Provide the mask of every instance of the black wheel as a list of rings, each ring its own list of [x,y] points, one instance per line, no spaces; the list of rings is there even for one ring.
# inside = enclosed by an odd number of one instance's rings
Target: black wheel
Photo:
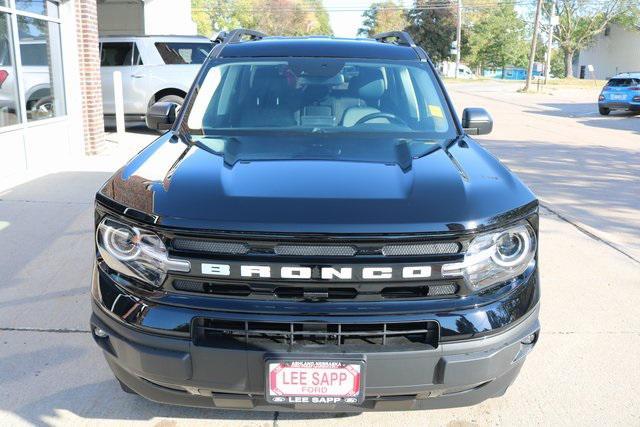
[[[36,120],[51,117],[53,116],[53,97],[48,95],[41,98],[32,99],[27,102],[27,108],[29,117]]]
[[[176,95],[167,95],[157,100],[156,102],[170,102],[175,103],[181,106],[182,106],[184,102],[184,98],[180,96]]]
[[[599,107],[599,111],[600,115],[609,115],[609,114],[611,110],[608,108],[603,107]]]
[[[124,391],[126,393],[136,395],[139,393],[136,392],[121,381],[118,378],[117,380],[123,392]]]

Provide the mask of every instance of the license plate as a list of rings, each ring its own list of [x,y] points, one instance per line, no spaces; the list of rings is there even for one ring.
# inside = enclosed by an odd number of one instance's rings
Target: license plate
[[[354,362],[306,360],[268,360],[267,365],[267,401],[272,403],[289,404],[332,404],[341,403],[354,404],[361,403],[364,398],[364,361]]]
[[[612,100],[624,100],[626,99],[626,95],[624,94],[612,94],[611,97]]]

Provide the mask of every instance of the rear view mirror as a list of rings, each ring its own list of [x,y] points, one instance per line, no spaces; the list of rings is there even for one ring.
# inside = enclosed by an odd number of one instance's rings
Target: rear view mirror
[[[466,133],[470,135],[483,135],[488,134],[492,131],[493,121],[489,113],[484,108],[467,108],[463,110],[462,125]]]
[[[146,124],[148,128],[158,131],[165,131],[171,128],[176,119],[176,113],[179,106],[178,104],[171,102],[156,102],[148,110],[146,116]]]

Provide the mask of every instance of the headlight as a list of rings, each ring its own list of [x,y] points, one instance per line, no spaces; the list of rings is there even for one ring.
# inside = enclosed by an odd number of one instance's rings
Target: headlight
[[[528,223],[522,223],[503,230],[477,236],[471,242],[465,254],[464,262],[445,264],[442,269],[443,276],[463,276],[470,287],[475,291],[483,289],[495,284],[509,280],[523,273],[533,261],[536,250],[536,237],[534,231]]]
[[[109,267],[127,276],[135,278],[156,287],[160,287],[166,277],[168,271],[190,272],[190,262],[183,260],[178,260],[169,258],[167,250],[161,239],[154,233],[140,228],[127,225],[119,221],[107,217],[99,224],[96,234],[96,242],[100,254]]]

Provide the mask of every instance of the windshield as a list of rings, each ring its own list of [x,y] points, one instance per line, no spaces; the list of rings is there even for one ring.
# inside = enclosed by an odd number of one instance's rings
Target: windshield
[[[270,61],[224,62],[212,65],[207,71],[186,121],[190,132],[198,134],[216,134],[224,131],[250,130],[303,132],[351,132],[407,134],[415,136],[442,138],[455,136],[455,129],[442,95],[434,82],[434,77],[428,67],[416,62],[379,62],[318,58],[290,58],[285,60]]]
[[[392,163],[410,168],[411,159],[423,156],[440,147],[443,142],[456,137],[457,132],[443,96],[430,69],[417,61],[390,61],[386,62],[319,58],[289,58],[280,60],[223,61],[210,65],[200,82],[195,100],[186,110],[182,126],[200,146],[224,157],[226,163],[233,164],[238,161],[320,159]]]

